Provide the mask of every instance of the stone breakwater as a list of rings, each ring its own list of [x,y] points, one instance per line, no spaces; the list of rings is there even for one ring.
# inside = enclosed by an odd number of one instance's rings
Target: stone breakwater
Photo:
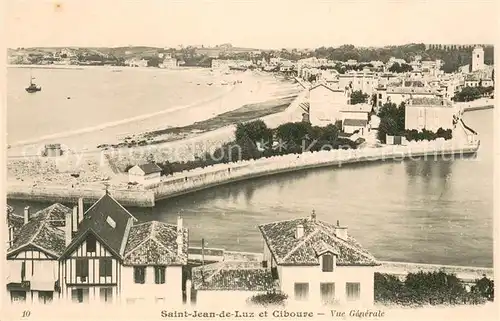
[[[399,145],[351,150],[328,150],[298,154],[292,154],[224,164],[220,164],[177,173],[163,178],[160,183],[141,190],[119,189],[110,189],[110,193],[121,203],[128,206],[152,207],[157,200],[167,199],[212,187],[244,180],[265,176],[308,169],[331,166],[336,166],[340,167],[348,164],[378,161],[389,161],[418,158],[437,159],[442,157],[457,158],[475,153],[479,147],[479,143],[460,143],[453,141],[411,142],[406,145]],[[7,188],[7,198],[15,199],[38,200],[67,203],[75,202],[78,197],[83,197],[94,201],[104,193],[102,186],[94,189],[69,189],[61,187],[52,187],[17,185],[9,184]]]

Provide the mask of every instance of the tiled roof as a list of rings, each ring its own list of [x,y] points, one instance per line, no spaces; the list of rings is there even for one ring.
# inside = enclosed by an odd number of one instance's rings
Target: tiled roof
[[[192,279],[193,285],[196,290],[215,290],[250,291],[267,291],[273,289],[273,278],[270,270],[261,267],[261,262],[236,262],[224,261],[220,262],[196,267],[192,269]]]
[[[408,106],[436,106],[440,107],[445,106],[451,106],[451,102],[439,98],[419,97],[418,98],[414,98],[411,100],[411,104]]]
[[[51,221],[46,218],[50,218],[51,210],[42,210],[40,214],[30,219],[28,223],[22,226],[17,232],[12,246],[8,249],[7,254],[9,254],[21,249],[26,246],[34,246],[53,256],[58,257],[65,251],[65,237],[64,233],[61,229],[54,227]]]
[[[127,227],[129,220],[136,221],[138,220],[131,214],[113,198],[107,192],[84,213],[84,217],[78,228],[78,230],[74,236],[72,242],[69,246],[66,254],[69,254],[74,247],[79,244],[85,235],[90,231],[100,238],[110,250],[114,252],[116,256],[121,256],[122,243],[128,238]],[[108,216],[115,222],[114,227],[108,223]]]
[[[310,88],[310,91],[315,89],[321,86],[326,88],[333,92],[344,92],[344,90],[336,89],[334,89],[330,87],[323,83],[319,83],[314,86]]]
[[[307,217],[291,220],[281,221],[258,226],[266,242],[277,263],[281,265],[315,265],[319,264],[318,257],[316,251],[322,247],[329,246],[338,251],[337,265],[368,266],[378,265],[376,259],[353,238],[348,235],[347,240],[343,240],[336,236],[336,229],[334,224]],[[296,226],[302,224],[304,228],[304,235],[299,240],[295,236]]]
[[[367,124],[367,120],[361,119],[345,119],[343,123],[344,126],[366,126]]]
[[[188,252],[188,230],[185,228],[182,229],[182,251],[179,256],[177,250],[177,226],[156,221],[151,221],[132,226],[130,231],[124,254],[124,264],[129,265],[170,265],[187,264]]]
[[[160,167],[156,164],[152,163],[148,163],[146,164],[142,164],[137,166],[146,174],[148,174],[160,172],[162,171]]]
[[[43,216],[45,220],[49,222],[52,226],[57,227],[65,227],[65,218],[67,213],[72,213],[72,209],[63,205],[59,203],[56,203],[52,205],[33,214],[30,218],[34,218],[39,216]]]
[[[347,105],[343,107],[342,106],[341,112],[363,112],[370,113],[373,107],[369,104],[363,103],[361,104]]]
[[[387,89],[387,93],[404,94],[410,94],[429,95],[435,95],[438,93],[435,89],[427,87],[388,87]]]

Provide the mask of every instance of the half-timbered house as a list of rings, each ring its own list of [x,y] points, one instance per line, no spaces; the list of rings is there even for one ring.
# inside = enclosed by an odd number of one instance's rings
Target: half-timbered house
[[[6,288],[10,299],[15,302],[36,303],[48,303],[58,298],[58,260],[65,248],[64,226],[67,215],[71,216],[71,209],[58,203],[30,215],[28,206],[24,211],[24,220],[20,224],[16,218],[11,221],[10,216],[7,221],[8,225],[7,274]]]
[[[188,231],[182,225],[182,219],[178,219],[178,226],[163,223],[155,221],[137,224],[138,220],[107,193],[95,203],[79,218],[78,224],[69,224],[66,233],[68,246],[60,258],[59,266],[62,298],[78,303],[92,302],[115,303],[125,301],[129,303],[137,301],[166,300],[170,303],[182,303],[182,265],[187,264]]]

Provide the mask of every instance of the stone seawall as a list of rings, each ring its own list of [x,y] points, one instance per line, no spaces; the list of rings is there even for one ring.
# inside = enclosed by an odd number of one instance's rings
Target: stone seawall
[[[308,169],[331,166],[342,166],[354,163],[401,160],[411,158],[432,158],[437,159],[444,156],[453,157],[459,157],[475,153],[479,147],[479,143],[469,144],[457,144],[452,141],[439,141],[427,142],[411,142],[404,146],[399,145],[351,150],[338,150],[311,152],[307,152],[300,154],[292,154],[224,164],[220,164],[177,173],[171,176],[164,177],[161,182],[144,190],[110,190],[111,194],[121,203],[126,206],[153,207],[156,200],[167,199],[205,189],[231,183],[260,177]],[[75,202],[79,197],[83,197],[90,202],[97,200],[104,192],[101,186],[94,189],[70,189],[59,187],[34,186],[8,184],[7,191],[7,198],[15,199],[69,203]]]
[[[334,166],[339,166],[355,163],[389,160],[388,161],[417,157],[438,157],[454,155],[458,157],[475,153],[479,147],[479,143],[454,145],[452,141],[436,142],[411,142],[405,146],[387,146],[379,148],[370,148],[355,150],[341,150],[310,152],[265,158],[256,160],[240,161],[228,164],[220,164],[177,173],[164,179],[161,183],[156,186],[151,187],[155,195],[155,200],[162,200],[212,187],[244,180],[277,174],[321,167]]]
[[[65,204],[77,203],[79,197],[83,197],[85,203],[92,204],[100,198],[105,192],[102,187],[80,189],[76,188],[50,187],[44,187],[8,184],[7,187],[7,199],[34,201],[43,202],[57,202]],[[145,207],[154,207],[154,194],[150,191],[144,191],[112,190],[110,192],[117,201],[124,206]]]

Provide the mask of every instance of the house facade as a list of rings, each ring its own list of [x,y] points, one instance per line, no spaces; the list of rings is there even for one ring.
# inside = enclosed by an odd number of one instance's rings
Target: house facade
[[[348,99],[344,90],[337,89],[333,89],[324,84],[319,84],[312,87],[309,91],[309,120],[313,126],[321,126],[323,127],[329,124],[335,124],[336,120],[341,120],[341,109],[345,107],[348,103]]]
[[[156,221],[137,224],[137,219],[107,193],[85,212],[75,231],[65,230],[69,244],[59,260],[62,297],[74,303],[96,302],[109,303],[127,302],[166,303],[174,306],[182,304],[182,266],[187,264],[188,231],[182,225],[182,218],[178,218],[177,226]]]
[[[405,129],[410,130],[416,130],[420,131],[424,129],[435,132],[440,128],[446,130],[455,128],[454,117],[458,115],[459,110],[452,106],[450,102],[440,99],[412,99],[406,107],[405,110]]]
[[[7,297],[13,302],[36,304],[46,304],[59,299],[58,259],[65,247],[63,230],[66,214],[71,215],[71,209],[59,204],[55,204],[31,215],[28,206],[24,211],[24,218],[21,226],[17,225],[16,218],[7,217],[8,235],[6,270],[6,285]]]
[[[264,238],[264,250],[263,265],[270,269],[278,281],[278,288],[289,296],[292,301],[307,301],[313,304],[354,303],[352,304],[372,305],[374,298],[374,278],[375,266],[379,265],[374,257],[347,233],[347,227],[341,226],[318,220],[314,212],[310,217],[281,221],[258,226]]]
[[[184,228],[182,218],[178,217],[176,225],[153,221],[138,223],[137,219],[106,192],[100,199],[84,212],[82,198],[72,210],[60,204],[55,204],[30,216],[27,210],[21,225],[17,216],[11,219],[7,233],[8,237],[6,294],[14,301],[33,304],[60,301],[68,303],[92,303],[97,302],[110,304],[124,302],[164,303],[170,306],[177,306],[183,304],[183,266],[187,265],[188,249],[188,230]]]

